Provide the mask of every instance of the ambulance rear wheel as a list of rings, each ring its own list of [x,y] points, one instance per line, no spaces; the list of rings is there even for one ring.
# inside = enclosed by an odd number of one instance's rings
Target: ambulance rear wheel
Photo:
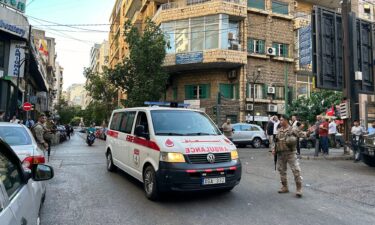
[[[147,198],[153,201],[158,200],[160,196],[159,193],[157,186],[156,175],[154,168],[150,165],[145,168],[143,176],[144,190]]]

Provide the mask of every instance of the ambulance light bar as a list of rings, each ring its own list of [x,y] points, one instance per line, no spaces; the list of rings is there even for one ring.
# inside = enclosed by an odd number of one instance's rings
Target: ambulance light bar
[[[148,101],[144,102],[144,105],[151,106],[149,107],[154,106],[160,106],[176,108],[186,108],[190,106],[190,104],[179,103],[175,102],[151,102]]]

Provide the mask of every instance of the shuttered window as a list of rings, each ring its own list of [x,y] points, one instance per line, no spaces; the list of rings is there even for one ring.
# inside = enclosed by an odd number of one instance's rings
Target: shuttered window
[[[276,56],[285,57],[289,57],[289,46],[288,44],[278,43],[273,43],[273,48],[275,48],[276,52]]]
[[[185,85],[185,99],[207,99],[211,97],[210,88],[210,84],[200,84],[198,85]]]
[[[248,38],[248,52],[250,53],[265,54],[265,41],[263,40],[254,39],[250,38],[249,40]]]

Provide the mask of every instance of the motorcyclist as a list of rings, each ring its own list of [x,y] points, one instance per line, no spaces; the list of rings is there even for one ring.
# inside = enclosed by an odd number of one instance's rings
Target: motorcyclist
[[[92,123],[88,129],[87,127],[87,136],[86,140],[88,141],[88,139],[90,135],[91,134],[95,135],[96,130],[94,126],[93,125]]]

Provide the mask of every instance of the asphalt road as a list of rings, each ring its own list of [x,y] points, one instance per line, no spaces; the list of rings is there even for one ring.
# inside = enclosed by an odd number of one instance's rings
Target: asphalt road
[[[350,161],[301,160],[304,183],[304,197],[300,199],[295,198],[293,193],[295,189],[290,170],[288,173],[291,193],[281,195],[277,193],[279,186],[279,176],[274,170],[273,159],[267,149],[240,149],[240,157],[244,166],[241,183],[232,192],[223,194],[217,193],[170,194],[161,202],[151,202],[145,198],[141,184],[136,180],[121,172],[109,173],[106,169],[104,151],[104,142],[97,140],[93,147],[88,147],[80,136],[75,134],[72,140],[53,148],[52,156],[50,162],[55,168],[55,178],[49,182],[46,201],[42,211],[42,225],[76,225],[148,224],[152,225],[207,224],[223,225],[234,224],[269,225],[273,224],[286,225],[304,224],[309,225],[342,225],[347,224],[366,225],[375,224],[375,168],[370,168],[361,163],[355,164]]]

